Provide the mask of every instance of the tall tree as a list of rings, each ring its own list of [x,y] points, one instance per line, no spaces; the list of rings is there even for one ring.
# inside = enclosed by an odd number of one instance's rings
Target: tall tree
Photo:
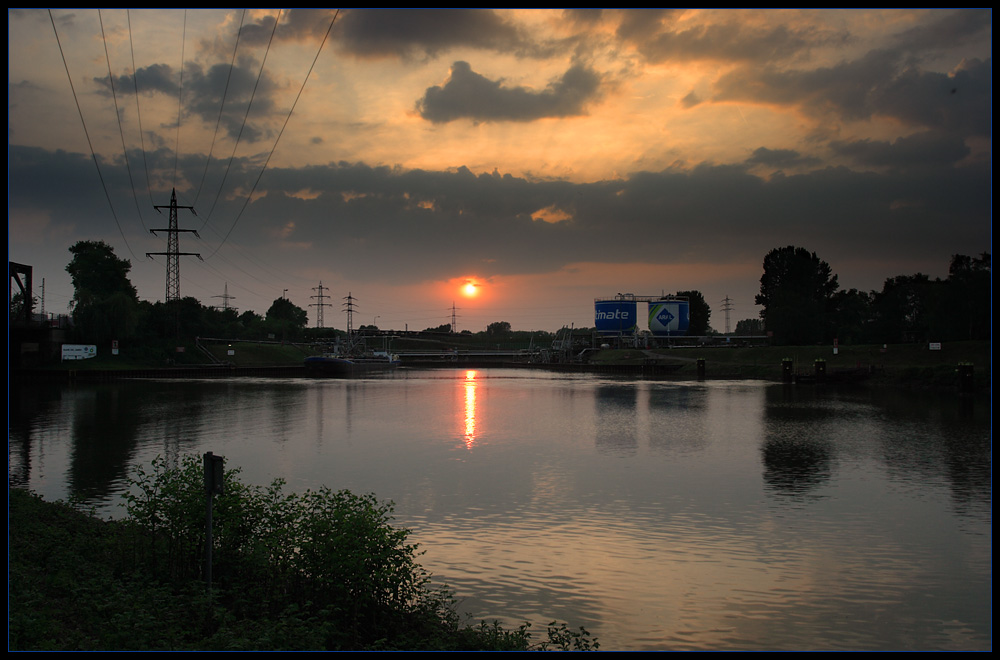
[[[702,293],[697,290],[691,290],[687,291],[678,291],[675,295],[688,298],[689,302],[689,326],[687,331],[687,335],[692,336],[704,336],[708,334],[710,329],[710,320],[711,310]]]
[[[511,332],[512,328],[511,323],[504,321],[498,321],[489,324],[485,331],[487,335],[494,338],[507,336]]]
[[[133,336],[138,324],[138,299],[136,290],[127,277],[132,265],[129,261],[116,256],[112,247],[101,241],[79,241],[68,249],[74,255],[66,269],[71,276],[75,291],[71,304],[76,331],[82,340],[104,343],[113,339],[127,339]]]
[[[295,305],[286,298],[282,297],[274,300],[265,317],[266,324],[270,331],[280,335],[284,338],[296,337],[307,324],[308,316],[305,310]]]
[[[957,340],[990,339],[991,303],[991,253],[984,253],[976,259],[965,255],[953,255],[949,269],[947,302],[948,312],[944,316],[950,320],[949,337]]]
[[[830,338],[829,325],[834,308],[834,295],[839,287],[836,275],[832,274],[831,266],[804,248],[788,246],[771,250],[764,259],[760,293],[755,298],[756,304],[765,307],[761,313],[767,330],[774,333],[775,344],[813,344]]]

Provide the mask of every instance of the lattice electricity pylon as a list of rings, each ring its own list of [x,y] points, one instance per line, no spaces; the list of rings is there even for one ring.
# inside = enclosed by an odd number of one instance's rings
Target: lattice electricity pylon
[[[178,229],[177,208],[185,208],[191,210],[196,215],[192,206],[178,206],[176,196],[176,190],[173,188],[169,206],[155,205],[155,209],[169,208],[169,226],[165,229],[149,229],[150,233],[156,235],[157,231],[167,232],[167,251],[146,253],[147,257],[158,255],[163,255],[167,257],[166,275],[166,302],[180,299],[180,279],[179,256],[196,256],[202,261],[201,254],[180,252],[178,234],[182,232],[192,233],[200,238],[196,230]]]
[[[349,291],[348,296],[343,299],[347,302],[342,304],[347,314],[347,329],[348,337],[351,337],[353,333],[353,314],[356,310],[355,309],[356,300]]]
[[[323,308],[326,306],[331,306],[331,304],[323,301],[330,296],[325,295],[323,292],[330,289],[323,286],[321,280],[318,287],[313,288],[313,290],[318,290],[318,294],[311,297],[320,301],[317,303],[312,303],[309,305],[317,307],[317,313],[316,328],[324,328],[324,312]]]

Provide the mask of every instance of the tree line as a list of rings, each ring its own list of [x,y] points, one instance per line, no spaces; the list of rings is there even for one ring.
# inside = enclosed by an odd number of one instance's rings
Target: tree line
[[[988,252],[976,257],[953,254],[945,281],[919,273],[886,278],[881,291],[841,290],[830,265],[802,247],[788,246],[771,250],[765,257],[756,304],[763,306],[759,318],[737,322],[736,335],[769,334],[776,345],[807,345],[838,340],[845,344],[922,342],[990,339],[991,305],[991,258]],[[254,339],[327,339],[343,333],[332,328],[307,328],[307,312],[284,297],[275,299],[265,315],[204,306],[192,296],[168,302],[139,301],[136,289],[128,279],[131,263],[116,256],[112,247],[101,241],[80,241],[70,248],[72,258],[66,269],[72,279],[75,291],[72,302],[74,341],[105,344],[115,339],[125,343],[140,338],[146,343],[199,336]],[[692,290],[676,292],[690,301],[689,335],[700,336],[714,333],[709,323],[711,310],[700,291]],[[493,342],[516,334],[506,320],[490,323],[482,334]],[[450,332],[449,323],[426,331]]]
[[[805,345],[831,342],[835,339],[844,344],[901,343],[991,339],[991,254],[984,253],[977,257],[956,254],[951,257],[948,277],[943,280],[920,273],[886,278],[881,291],[842,290],[829,264],[804,248],[789,246],[771,250],[764,258],[760,291],[755,302],[763,307],[760,315],[763,327],[777,345]],[[742,329],[760,329],[748,323]]]

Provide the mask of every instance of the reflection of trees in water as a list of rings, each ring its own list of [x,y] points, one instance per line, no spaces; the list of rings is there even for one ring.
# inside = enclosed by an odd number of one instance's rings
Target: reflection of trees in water
[[[595,391],[596,416],[597,418],[595,443],[599,451],[610,454],[630,456],[635,454],[638,446],[636,425],[637,419],[637,389],[633,386],[602,385],[597,387]]]
[[[107,499],[115,484],[127,478],[127,468],[136,448],[138,431],[143,422],[145,408],[156,400],[156,395],[142,394],[147,388],[115,384],[76,388],[73,394],[75,412],[72,418],[72,439],[69,469],[67,476],[69,490],[72,495],[90,501]]]
[[[815,439],[778,437],[771,437],[763,444],[762,451],[765,485],[770,490],[782,495],[799,496],[804,495],[830,480],[832,451],[827,443]]]
[[[908,483],[946,481],[951,491],[952,499],[958,513],[989,515],[992,501],[992,452],[990,426],[991,412],[990,401],[984,397],[959,396],[951,392],[903,392],[895,390],[879,390],[872,393],[872,400],[894,431],[881,437],[881,452],[890,478]]]
[[[705,388],[698,386],[655,388],[649,392],[649,444],[651,448],[666,453],[692,454],[705,448],[709,443],[706,404],[707,393]]]
[[[26,487],[30,482],[33,461],[32,451],[37,425],[35,421],[38,416],[47,416],[61,405],[62,387],[58,385],[46,384],[27,384],[17,383],[9,386],[8,479],[9,486],[18,487]]]
[[[761,449],[764,472],[765,489],[780,495],[800,497],[808,494],[830,480],[833,449],[827,435],[826,425],[836,416],[834,411],[817,404],[818,388],[783,386],[768,388],[765,395],[766,436]]]

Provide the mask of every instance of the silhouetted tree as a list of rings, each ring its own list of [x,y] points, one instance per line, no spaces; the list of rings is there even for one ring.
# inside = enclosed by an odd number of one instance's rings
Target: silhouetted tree
[[[833,337],[837,338],[841,344],[857,344],[878,341],[873,337],[872,332],[874,321],[873,294],[853,289],[846,291],[838,291],[834,296],[835,315],[831,322]]]
[[[497,321],[489,324],[486,329],[486,334],[491,337],[499,337],[508,335],[511,331],[512,327],[510,323],[505,321]]]
[[[948,338],[958,340],[981,339],[990,339],[991,303],[991,254],[983,253],[978,259],[964,255],[953,255],[950,265],[947,283],[947,309],[940,310],[950,322]]]
[[[762,335],[764,332],[764,323],[762,319],[745,319],[737,322],[735,332],[736,335]]]
[[[115,255],[113,248],[102,241],[79,241],[68,249],[74,256],[65,269],[71,276],[75,291],[71,305],[77,335],[83,340],[102,344],[114,339],[124,340],[133,337],[138,326],[138,300],[136,290],[127,277],[132,265],[128,260],[120,259]]]
[[[280,335],[284,338],[296,337],[307,324],[308,318],[307,312],[282,296],[274,301],[266,314],[265,320],[270,332]]]
[[[689,300],[689,326],[687,334],[691,336],[704,336],[709,334],[711,309],[705,300],[703,294],[697,290],[692,290],[688,291],[677,291],[676,296],[687,297]]]
[[[765,322],[765,328],[774,333],[774,342],[780,344],[813,344],[829,338],[828,323],[834,307],[833,297],[839,287],[836,275],[832,274],[829,264],[819,259],[815,252],[811,253],[803,248],[788,246],[770,251],[764,259],[760,293],[755,298],[756,304],[764,306],[761,315]]]

